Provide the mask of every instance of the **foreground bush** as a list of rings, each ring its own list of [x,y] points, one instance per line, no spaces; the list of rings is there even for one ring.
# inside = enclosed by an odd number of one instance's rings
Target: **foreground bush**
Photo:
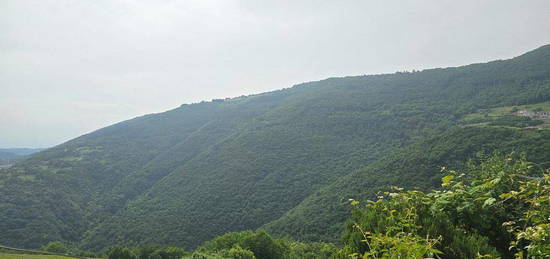
[[[519,157],[496,155],[494,157],[484,158],[484,162],[478,165],[471,164],[465,173],[443,170],[447,174],[442,179],[442,190],[425,193],[418,191],[403,192],[400,188],[394,188],[394,192],[386,192],[380,195],[377,202],[370,201],[364,206],[360,206],[358,201],[351,201],[355,208],[348,224],[344,240],[345,246],[340,253],[340,257],[371,258],[420,258],[437,256],[443,258],[494,258],[498,257],[511,258],[541,258],[550,254],[550,193],[549,186],[550,174]]]

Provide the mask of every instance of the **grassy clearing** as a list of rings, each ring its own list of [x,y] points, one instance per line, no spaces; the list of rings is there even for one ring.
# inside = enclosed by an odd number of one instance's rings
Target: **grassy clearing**
[[[4,253],[0,253],[0,259],[76,259],[73,257],[62,256],[52,255],[48,255],[28,254],[14,254]]]
[[[543,102],[543,103],[515,106],[507,106],[494,108],[485,110],[481,110],[476,113],[469,114],[465,116],[462,121],[465,126],[487,126],[496,121],[502,119],[507,116],[510,118],[510,116],[514,116],[514,111],[522,110],[533,111],[550,111],[550,102]],[[546,128],[550,127],[550,121],[545,121],[541,126],[542,128]]]
[[[546,102],[534,104],[515,106],[507,106],[494,108],[486,110],[471,114],[466,115],[465,119],[468,118],[474,119],[478,118],[482,118],[486,115],[490,117],[496,117],[501,116],[510,115],[514,109],[523,110],[534,111],[538,109],[543,110],[550,110],[550,101]]]

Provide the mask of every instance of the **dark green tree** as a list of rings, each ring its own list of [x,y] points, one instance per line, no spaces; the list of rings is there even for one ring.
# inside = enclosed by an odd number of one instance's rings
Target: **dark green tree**
[[[228,252],[228,256],[231,258],[236,259],[256,259],[256,258],[253,252],[249,250],[241,248],[241,247],[237,245],[229,250]]]
[[[46,245],[41,247],[41,250],[48,252],[57,253],[67,253],[68,249],[64,243],[57,241],[53,242],[51,242]]]
[[[115,247],[110,248],[107,253],[108,259],[137,259],[137,257],[130,249],[123,247],[119,246],[115,246]]]

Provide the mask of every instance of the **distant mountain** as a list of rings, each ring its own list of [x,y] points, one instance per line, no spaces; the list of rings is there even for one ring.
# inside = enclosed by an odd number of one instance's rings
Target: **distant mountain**
[[[21,156],[29,155],[40,151],[44,150],[44,148],[0,148],[0,152],[9,153],[10,153]]]
[[[19,157],[19,155],[12,153],[8,152],[0,151],[0,159],[12,159],[18,157]]]
[[[428,189],[437,184],[437,166],[448,163],[458,166],[477,151],[500,149],[527,153],[535,158],[548,157],[547,142],[547,129],[535,130],[485,121],[467,126],[463,118],[487,109],[550,102],[550,44],[513,59],[459,67],[380,75],[334,78],[297,85],[291,88],[257,95],[185,105],[167,112],[143,116],[107,127],[35,154],[0,173],[0,244],[35,248],[53,240],[71,241],[87,249],[98,250],[117,243],[128,245],[151,243],[193,247],[217,235],[230,231],[264,228],[279,236],[287,235],[308,240],[336,240],[346,211],[341,202],[348,197],[367,198],[378,190],[392,184]]]
[[[38,152],[45,149],[39,148],[0,148],[0,165],[13,163],[22,158],[25,156]]]

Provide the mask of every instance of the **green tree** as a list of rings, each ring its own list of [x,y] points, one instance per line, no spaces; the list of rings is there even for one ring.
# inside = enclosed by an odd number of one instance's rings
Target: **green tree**
[[[58,253],[67,253],[68,249],[65,244],[59,241],[54,241],[56,242],[50,242],[46,245],[41,247],[41,250],[49,252]]]
[[[152,254],[157,250],[161,248],[161,246],[153,244],[144,244],[146,245],[142,245],[135,249],[135,252],[139,259],[149,259],[150,255]]]
[[[213,251],[217,252],[225,250],[229,250],[234,247],[239,246],[244,249],[252,251],[256,258],[264,259],[271,259],[284,258],[284,255],[288,252],[285,246],[282,245],[282,241],[274,239],[268,234],[263,231],[251,232],[253,231],[245,231],[241,232],[233,232],[225,234],[205,243],[201,248],[208,251]]]
[[[129,249],[124,247],[116,246],[111,248],[110,248],[107,253],[108,259],[137,259],[137,256]]]
[[[244,249],[237,245],[229,250],[228,252],[228,256],[231,258],[236,259],[255,259],[254,253],[252,251],[245,249]]]
[[[163,248],[155,250],[154,252],[149,255],[148,259],[178,259],[184,256],[190,254],[185,249],[176,247],[165,247],[167,248]]]

